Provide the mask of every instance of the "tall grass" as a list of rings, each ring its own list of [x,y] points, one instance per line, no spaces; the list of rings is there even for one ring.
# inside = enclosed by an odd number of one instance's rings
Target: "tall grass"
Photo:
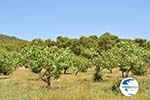
[[[137,94],[136,96],[130,97],[126,97],[121,94],[116,94],[111,91],[111,87],[114,81],[119,78],[120,74],[116,72],[113,74],[106,73],[104,77],[104,81],[102,82],[93,82],[92,77],[93,73],[91,70],[86,73],[81,73],[77,76],[73,76],[75,75],[73,74],[62,75],[60,79],[56,80],[52,80],[52,89],[48,92],[44,87],[46,84],[39,80],[36,80],[37,77],[38,76],[28,70],[21,70],[19,69],[12,74],[10,78],[2,79],[0,79],[0,100],[150,100],[150,78],[147,74],[147,76],[135,76],[139,82],[140,86],[140,90]]]

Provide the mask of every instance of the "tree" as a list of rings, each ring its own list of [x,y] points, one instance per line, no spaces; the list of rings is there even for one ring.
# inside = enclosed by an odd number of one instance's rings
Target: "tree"
[[[115,49],[109,49],[111,50],[103,51],[99,54],[96,55],[98,56],[93,57],[92,60],[93,64],[96,68],[95,67],[94,81],[99,81],[103,80],[102,76],[102,72],[104,69],[108,69],[112,74],[112,68],[116,67],[117,61],[117,56],[114,55]]]
[[[97,43],[98,37],[94,35],[92,35],[88,37],[82,36],[81,36],[79,40],[78,40],[80,45],[81,45],[85,48],[94,48],[98,47],[98,41]]]
[[[83,48],[83,47],[80,43],[78,39],[73,39],[72,42],[71,46],[70,47],[70,48],[75,55],[79,56],[80,55]]]
[[[65,74],[67,74],[67,71],[69,67],[71,67],[72,62],[72,58],[74,55],[70,49],[68,48],[63,49],[65,48],[61,48],[61,52],[62,51],[60,55],[59,56],[59,62],[58,60],[59,64],[59,67],[60,65],[62,69],[63,67],[64,73]]]
[[[94,49],[95,48],[91,48],[89,49],[84,49],[81,55],[85,57],[87,59],[88,59],[89,66],[95,67],[94,80],[94,81],[98,81],[103,80],[102,75],[102,71],[104,68],[103,64],[102,66],[103,62],[102,64],[103,60],[103,59],[102,55],[101,57],[102,51],[101,54]]]
[[[89,68],[90,64],[89,60],[82,56],[78,56],[74,55],[72,58],[72,68],[75,72],[75,76],[77,76],[79,72],[87,72],[85,71]]]
[[[93,58],[92,63],[93,66],[95,66],[94,81],[99,81],[103,80],[102,75],[102,71],[104,68],[104,66],[102,64],[103,59],[102,58],[99,54],[98,56]]]
[[[51,80],[52,78],[57,79],[60,77],[62,69],[64,69],[64,66],[70,66],[69,60],[69,56],[67,55],[69,55],[68,51],[70,50],[62,49],[57,48],[59,47],[53,46],[49,48],[49,47],[32,46],[27,48],[26,47],[23,51],[22,49],[22,62],[23,66],[26,62],[27,65],[25,65],[30,67],[28,68],[31,68],[33,72],[38,73],[39,73],[40,77],[41,80],[47,83],[47,88],[50,89],[51,87]]]
[[[10,52],[20,52],[22,48],[23,48],[29,45],[29,42],[27,41],[14,41],[10,42],[4,43],[2,45],[0,42],[0,47],[1,49],[5,49]]]
[[[86,58],[88,59],[92,59],[94,57],[98,55],[98,54],[94,48],[89,48],[91,49],[87,48],[83,48],[81,52],[81,55]]]
[[[117,67],[118,57],[114,55],[116,51],[116,48],[112,48],[112,49],[105,51],[102,52],[101,55],[103,59],[102,66],[103,64],[103,67],[107,68],[110,72],[111,73],[112,73],[112,69],[116,67]]]
[[[8,75],[14,71],[16,67],[18,62],[17,63],[17,58],[15,57],[16,55],[17,54],[13,52],[9,52],[5,50],[0,50],[0,74]]]
[[[51,39],[48,39],[44,41],[45,46],[51,47],[52,46],[52,42]]]
[[[69,47],[71,44],[71,40],[69,38],[60,36],[58,37],[57,38],[56,42],[58,47],[63,48]]]
[[[146,44],[145,49],[150,50],[150,41],[147,41]]]
[[[117,36],[113,35],[109,34],[111,33],[106,32],[106,33],[99,37],[98,42],[99,48],[106,51],[107,50],[113,48],[118,41],[119,43],[119,40]]]
[[[33,39],[30,44],[33,45],[39,46],[43,46],[44,45],[44,41],[43,40],[39,38],[40,39],[36,38],[38,39]]]
[[[98,52],[93,48],[89,48],[91,49],[85,49],[83,53],[82,51],[82,56],[83,56],[88,59],[89,65],[93,67],[95,67],[94,80],[94,81],[98,81],[103,80],[102,75],[103,66],[101,65],[102,59],[102,58]]]
[[[131,42],[121,42],[118,44],[119,48],[117,51],[118,51],[116,55],[119,59],[118,60],[118,65],[122,73],[122,77],[127,77],[129,76],[129,72],[133,70],[135,71],[135,70],[140,68],[143,69],[142,67],[144,67],[144,62],[143,55],[145,52],[143,48],[138,46],[138,45],[135,44]]]
[[[134,42],[139,44],[139,46],[143,47],[147,46],[146,45],[147,40],[145,39],[137,38],[133,41],[136,41]]]

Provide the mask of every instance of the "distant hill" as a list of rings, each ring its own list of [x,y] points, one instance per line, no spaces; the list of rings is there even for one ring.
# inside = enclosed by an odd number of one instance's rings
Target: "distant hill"
[[[0,43],[5,43],[16,42],[14,41],[19,42],[26,41],[21,39],[20,39],[13,36],[3,35],[5,34],[0,34]]]

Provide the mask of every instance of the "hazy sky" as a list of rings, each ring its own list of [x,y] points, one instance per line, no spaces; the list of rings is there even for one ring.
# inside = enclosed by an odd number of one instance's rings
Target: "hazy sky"
[[[150,39],[150,0],[0,0],[0,33],[5,34],[11,35],[30,40],[34,38],[50,38],[54,39],[58,36],[78,37],[82,35],[87,36],[93,34],[98,35],[98,36],[105,32],[110,32],[123,38],[145,38]]]

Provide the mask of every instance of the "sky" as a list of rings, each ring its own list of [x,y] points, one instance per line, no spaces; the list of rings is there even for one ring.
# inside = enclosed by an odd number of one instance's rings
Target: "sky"
[[[85,36],[94,35],[99,36],[106,32],[109,32],[122,38],[131,38],[129,39],[141,38],[150,39],[150,0],[0,0],[0,33],[18,37],[24,39],[31,40],[34,38],[39,38],[48,39],[46,38],[56,39],[57,36],[66,36],[72,38],[77,38],[83,35]]]

